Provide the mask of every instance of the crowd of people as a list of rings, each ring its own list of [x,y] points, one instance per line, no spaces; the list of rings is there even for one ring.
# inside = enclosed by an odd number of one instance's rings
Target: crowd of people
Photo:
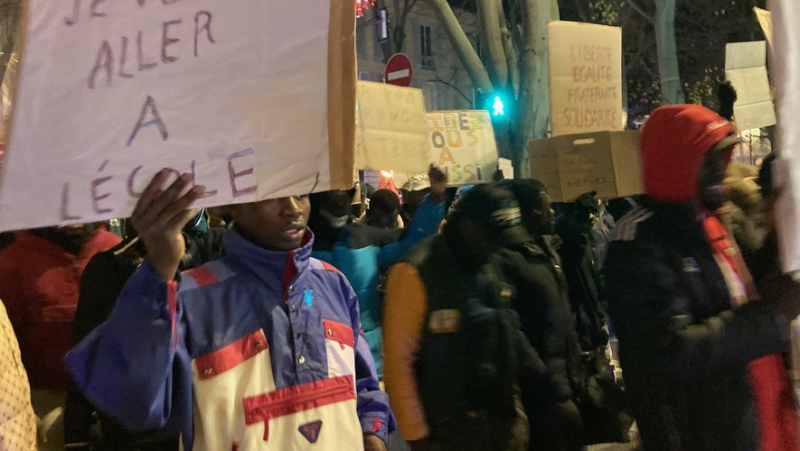
[[[604,202],[592,191],[569,203],[553,203],[544,184],[532,179],[505,180],[453,190],[439,168],[413,178],[397,192],[365,186],[198,211],[189,210],[205,190],[187,175],[174,179],[166,169],[157,175],[143,193],[120,238],[102,224],[40,229],[4,236],[0,256],[0,449],[227,450],[387,450],[392,436],[404,439],[414,451],[468,451],[579,450],[591,444],[628,441],[634,420],[644,450],[795,450],[800,447],[795,399],[787,361],[791,321],[800,314],[800,286],[777,268],[777,244],[772,207],[781,191],[772,186],[768,160],[760,174],[735,175],[730,164],[738,133],[728,120],[701,106],[679,105],[655,109],[641,132],[643,196]],[[619,355],[611,355],[610,336],[619,340]]]

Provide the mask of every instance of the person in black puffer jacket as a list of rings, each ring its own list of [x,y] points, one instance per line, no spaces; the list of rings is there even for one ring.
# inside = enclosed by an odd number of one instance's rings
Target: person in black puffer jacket
[[[582,448],[582,421],[576,402],[582,378],[579,347],[570,305],[568,288],[559,257],[545,236],[553,233],[554,217],[549,196],[544,185],[539,180],[504,180],[497,184],[512,192],[519,202],[523,225],[530,235],[530,240],[511,246],[495,255],[495,262],[517,292],[514,308],[520,316],[521,328],[540,360],[530,367],[544,369],[540,374],[521,379],[522,400],[530,425],[530,450],[578,450]]]

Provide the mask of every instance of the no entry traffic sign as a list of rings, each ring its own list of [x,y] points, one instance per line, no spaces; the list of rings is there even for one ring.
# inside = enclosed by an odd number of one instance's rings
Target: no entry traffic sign
[[[385,71],[385,83],[403,87],[407,87],[411,84],[413,73],[413,67],[411,59],[406,55],[402,53],[399,53],[392,56],[387,63]]]

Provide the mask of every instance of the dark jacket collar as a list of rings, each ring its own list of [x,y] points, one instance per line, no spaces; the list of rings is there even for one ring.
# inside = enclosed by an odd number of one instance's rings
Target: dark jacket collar
[[[653,227],[653,232],[667,237],[671,237],[682,243],[689,245],[696,245],[706,242],[705,234],[702,221],[704,216],[699,212],[694,202],[672,203],[657,203],[648,198],[642,201],[643,207],[653,212],[653,219],[647,222]]]

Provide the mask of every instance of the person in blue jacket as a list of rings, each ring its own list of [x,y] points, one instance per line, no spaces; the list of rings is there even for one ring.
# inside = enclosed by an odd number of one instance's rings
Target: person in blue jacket
[[[437,168],[431,167],[428,175],[431,183],[430,193],[420,202],[411,222],[405,229],[397,229],[397,220],[400,210],[399,198],[394,192],[387,190],[378,190],[371,196],[369,209],[361,222],[345,226],[342,230],[339,240],[330,251],[315,249],[313,256],[334,265],[345,275],[352,285],[359,301],[362,327],[374,359],[379,378],[383,376],[382,339],[381,323],[383,294],[382,290],[383,280],[389,268],[402,259],[409,250],[424,239],[436,234],[440,224],[444,218],[447,183],[447,176]]]
[[[170,171],[159,172],[140,198],[131,219],[148,251],[142,265],[126,284],[108,320],[92,332],[64,358],[78,389],[99,409],[132,431],[163,428],[180,434],[184,450],[256,450],[385,451],[387,437],[395,428],[386,393],[380,391],[372,357],[360,331],[358,301],[347,280],[333,267],[310,257],[314,235],[306,228],[310,207],[307,195],[230,206],[234,224],[225,234],[226,257],[177,275],[185,246],[180,229],[195,214],[187,209],[205,192],[203,187],[190,188],[193,179],[187,173],[164,189]]]

